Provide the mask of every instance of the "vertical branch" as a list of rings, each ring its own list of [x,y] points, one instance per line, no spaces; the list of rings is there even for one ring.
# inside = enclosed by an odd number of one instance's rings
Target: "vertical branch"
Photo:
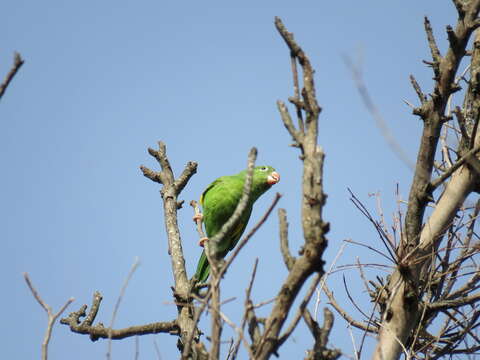
[[[177,200],[178,196],[188,180],[196,172],[197,164],[194,162],[187,163],[185,170],[179,178],[175,180],[172,168],[166,154],[166,145],[162,142],[158,142],[159,149],[155,150],[151,148],[148,149],[149,154],[157,160],[161,167],[161,172],[155,172],[143,166],[140,167],[143,174],[151,180],[162,184],[163,186],[160,192],[163,200],[165,225],[168,239],[168,246],[175,283],[175,289],[176,293],[186,297],[189,291],[189,283],[185,268],[185,263],[178,224],[177,211],[179,204]]]
[[[163,186],[160,192],[163,202],[165,226],[168,240],[168,254],[170,255],[175,285],[174,290],[174,295],[176,299],[178,312],[178,323],[181,339],[178,347],[182,350],[186,343],[191,339],[198,341],[199,335],[190,307],[191,299],[189,295],[190,291],[190,284],[187,276],[180,234],[178,226],[177,211],[180,206],[178,200],[178,196],[192,176],[196,173],[197,163],[188,161],[181,175],[175,179],[171,166],[166,154],[166,146],[161,140],[158,144],[158,150],[148,149],[149,154],[156,159],[162,170],[156,173],[142,165],[140,168],[144,176],[155,182],[162,184]]]
[[[300,98],[300,93],[299,89],[300,89],[298,77],[297,62],[296,56],[292,51],[290,55],[291,61],[292,74],[293,78],[294,95],[293,99],[289,99],[296,107],[297,118],[298,124],[299,132],[303,134],[305,130],[304,127],[304,123],[303,116],[302,112],[303,104]]]
[[[211,335],[211,339],[212,343],[211,348],[210,355],[209,359],[216,360],[220,359],[220,346],[221,342],[222,326],[220,302],[220,289],[218,275],[218,266],[216,263],[215,267],[211,267],[212,273],[212,278],[214,283],[211,289],[212,296],[211,297],[211,313],[212,317],[211,322],[212,326]]]
[[[324,155],[323,151],[317,143],[318,133],[318,118],[321,111],[316,99],[314,80],[314,71],[307,56],[299,45],[295,42],[293,34],[289,33],[280,19],[275,17],[275,26],[289,48],[291,55],[301,65],[303,76],[302,103],[297,100],[293,102],[299,110],[300,105],[305,114],[305,129],[295,129],[287,109],[283,102],[278,101],[278,106],[283,123],[302,151],[303,169],[302,204],[302,225],[305,243],[301,256],[294,262],[287,260],[291,265],[291,269],[276,298],[274,306],[266,321],[265,330],[260,339],[254,346],[256,359],[266,359],[276,353],[276,349],[280,344],[280,332],[290,311],[294,301],[305,282],[312,274],[318,273],[320,277],[324,273],[322,256],[327,244],[325,235],[328,231],[328,224],[322,221],[322,211],[326,197],[323,191],[323,163]],[[285,247],[285,223],[281,228],[284,247]],[[287,339],[282,338],[282,342]]]
[[[231,359],[236,359],[238,351],[240,346],[240,343],[243,339],[245,341],[243,332],[246,324],[249,317],[256,320],[256,317],[254,313],[253,306],[250,296],[253,285],[255,279],[258,263],[258,258],[256,258],[253,268],[252,273],[249,284],[246,290],[246,294],[244,304],[244,312],[241,323],[240,330],[238,337],[234,345]],[[252,340],[256,341],[255,340],[255,334],[258,333],[258,327],[254,327],[256,328],[252,330],[254,335]]]
[[[279,209],[278,213],[279,219],[280,237],[280,241],[281,251],[283,258],[285,264],[289,272],[293,266],[295,262],[295,258],[291,255],[288,242],[288,224],[286,214],[286,209]]]

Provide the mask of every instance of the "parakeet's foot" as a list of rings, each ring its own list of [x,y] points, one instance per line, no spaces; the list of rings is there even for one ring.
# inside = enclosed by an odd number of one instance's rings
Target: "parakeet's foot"
[[[199,242],[199,246],[204,247],[205,242],[208,241],[208,237],[204,237],[200,239]]]
[[[197,220],[203,221],[203,214],[201,213],[197,213],[199,214],[195,214],[193,217],[193,221],[195,222],[199,221]]]

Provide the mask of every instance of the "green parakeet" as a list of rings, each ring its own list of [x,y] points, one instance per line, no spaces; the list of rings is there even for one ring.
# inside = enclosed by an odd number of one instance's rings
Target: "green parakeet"
[[[233,214],[241,198],[246,177],[246,170],[232,176],[224,176],[219,178],[209,185],[201,195],[200,202],[203,208],[203,219],[207,237],[212,238],[221,230],[222,226]],[[246,210],[236,226],[230,233],[226,235],[218,245],[217,250],[221,259],[231,250],[235,247],[245,229],[251,214],[254,202],[273,185],[280,181],[280,176],[272,166],[258,166],[254,168],[252,185],[250,198]],[[210,266],[204,250],[199,260],[195,276],[199,282],[205,282],[209,276]]]

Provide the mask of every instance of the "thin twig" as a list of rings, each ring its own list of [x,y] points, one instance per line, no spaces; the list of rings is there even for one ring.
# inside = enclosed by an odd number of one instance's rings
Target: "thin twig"
[[[348,56],[344,56],[344,61],[349,69],[364,104],[374,120],[382,135],[393,152],[409,169],[414,169],[414,165],[401,145],[396,139],[393,133],[370,95],[362,75],[361,69],[358,68]],[[419,95],[421,99],[421,91],[418,87]],[[415,88],[416,92],[417,88]]]
[[[339,259],[343,253],[346,246],[345,242],[343,242],[340,248],[330,266],[328,270],[324,275],[322,278],[320,285],[317,289],[317,298],[315,303],[314,314],[314,318],[316,322],[318,318],[318,312],[320,301],[320,296],[322,291],[329,276],[332,272],[334,267]]]
[[[377,332],[376,329],[373,329],[366,324],[365,324],[354,319],[338,304],[333,294],[329,289],[327,285],[324,285],[323,289],[325,293],[329,299],[329,302],[338,313],[340,315],[351,325],[361,330],[368,331],[375,333]]]
[[[276,193],[275,197],[272,202],[270,206],[264,214],[256,224],[252,228],[242,239],[237,245],[232,252],[232,255],[228,258],[220,271],[220,277],[224,275],[228,268],[244,246],[245,246],[250,239],[266,221],[275,207],[282,196],[280,193]]]
[[[480,145],[477,145],[476,147],[470,150],[453,164],[449,169],[445,171],[442,175],[435,179],[431,181],[429,187],[430,191],[434,190],[453,174],[456,170],[466,162],[468,162],[471,157],[480,151]]]
[[[233,348],[232,356],[232,360],[236,359],[241,342],[243,338],[243,333],[248,317],[249,313],[253,313],[253,307],[252,302],[250,298],[251,292],[255,278],[258,264],[258,258],[256,258],[255,261],[250,279],[249,284],[246,290],[246,293],[244,305],[244,312],[241,323],[240,329],[241,333],[240,332],[238,336]],[[256,341],[253,338],[252,341]]]
[[[139,335],[135,336],[135,354],[134,358],[135,360],[139,360],[140,351],[139,346],[139,336],[137,336]]]
[[[0,84],[0,99],[1,99],[5,92],[8,86],[20,68],[24,63],[24,61],[21,57],[21,56],[18,52],[14,52],[14,62],[11,69],[6,76],[2,84]]]
[[[28,273],[24,272],[23,275],[26,282],[32,294],[37,301],[47,314],[48,320],[46,331],[44,337],[41,348],[41,360],[48,360],[48,348],[49,342],[51,338],[52,331],[54,324],[58,318],[75,299],[72,297],[61,307],[57,313],[53,313],[52,308],[45,302],[43,300],[38,292],[33,285],[32,281],[30,279]]]
[[[134,273],[140,264],[138,257],[135,257],[134,262],[125,280],[115,305],[114,309],[108,330],[109,334],[108,340],[107,355],[106,353],[107,360],[111,359],[112,341],[112,331],[120,305],[125,293],[127,287]]]
[[[398,264],[396,259],[395,250],[389,240],[387,235],[381,226],[375,221],[373,217],[368,210],[359,199],[355,196],[353,192],[348,187],[348,190],[351,196],[351,200],[353,203],[365,216],[374,226],[378,233],[382,242],[387,250],[390,256],[389,260],[390,260],[396,264]]]
[[[161,360],[161,355],[159,347],[155,338],[154,338],[153,342],[155,350],[156,355],[158,360]]]
[[[234,322],[229,319],[223,312],[220,312],[220,315],[223,320],[236,332],[243,342],[245,347],[249,353],[250,354],[250,358],[253,359],[254,357],[252,350],[249,345],[243,334],[243,330],[237,327]]]

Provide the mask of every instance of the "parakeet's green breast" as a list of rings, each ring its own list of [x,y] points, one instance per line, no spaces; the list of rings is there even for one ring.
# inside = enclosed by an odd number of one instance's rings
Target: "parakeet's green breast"
[[[223,225],[232,215],[242,195],[246,174],[246,170],[235,175],[220,177],[208,186],[201,196],[200,201],[203,208],[203,219],[205,226],[207,237],[212,238],[219,232]],[[220,257],[224,257],[237,243],[245,229],[251,214],[254,202],[274,184],[280,180],[280,176],[272,166],[256,166],[253,173],[251,194],[247,208],[237,224],[230,233],[226,235],[217,248]],[[200,282],[204,282],[208,278],[209,272],[209,264],[203,251],[197,267],[196,277]]]

